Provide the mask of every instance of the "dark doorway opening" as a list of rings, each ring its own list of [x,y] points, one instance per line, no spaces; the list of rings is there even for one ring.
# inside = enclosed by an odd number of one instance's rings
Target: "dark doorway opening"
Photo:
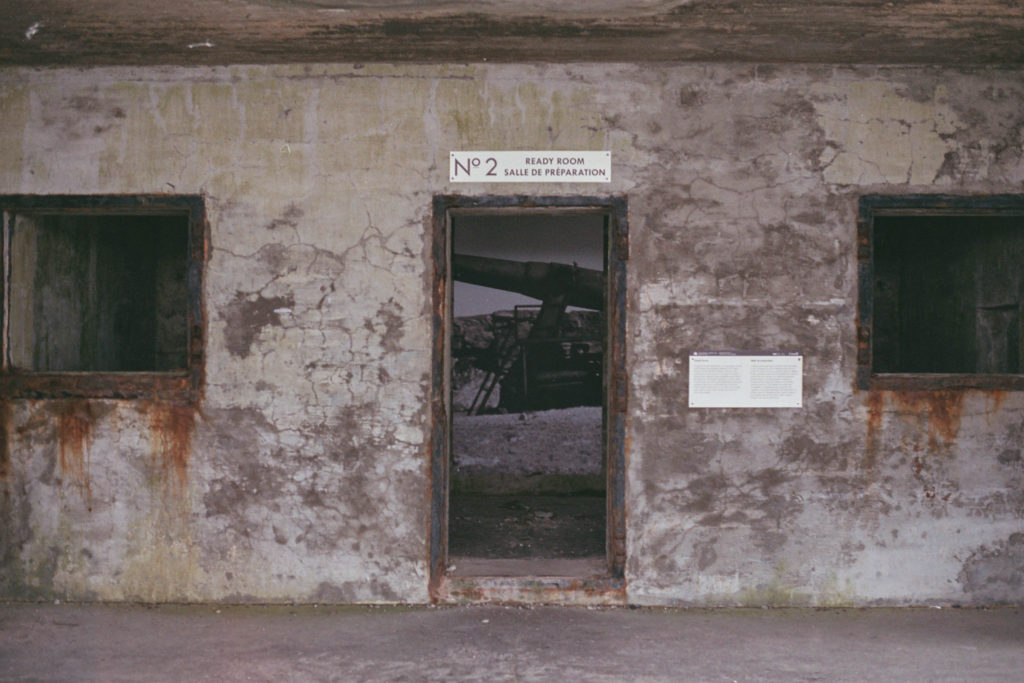
[[[550,214],[454,215],[451,222],[452,325],[451,329],[452,453],[449,530],[449,552],[456,572],[477,560],[534,559],[596,559],[601,567],[605,548],[605,490],[603,474],[602,408],[605,278],[605,218],[599,214]]]
[[[602,203],[560,199],[523,201],[506,198],[440,198],[443,280],[443,401],[445,407],[435,470],[433,569],[452,576],[620,576],[624,553],[622,441],[624,405],[622,347],[625,206],[620,200]]]

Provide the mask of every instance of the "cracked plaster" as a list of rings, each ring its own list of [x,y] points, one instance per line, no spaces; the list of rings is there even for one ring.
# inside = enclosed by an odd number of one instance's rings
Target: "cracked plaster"
[[[108,412],[94,414],[80,469],[61,469],[60,438],[45,400],[11,402],[4,486],[4,595],[88,599],[421,602],[427,600],[427,449],[431,338],[429,213],[433,194],[443,192],[578,194],[574,185],[452,188],[446,181],[447,151],[454,149],[611,149],[614,182],[593,192],[629,195],[631,255],[628,267],[629,450],[627,591],[631,602],[654,604],[869,604],[1024,600],[1012,576],[1024,510],[1019,452],[1022,398],[971,393],[963,399],[956,431],[936,434],[925,407],[854,391],[855,227],[857,196],[867,192],[1019,192],[1024,176],[1024,78],[1018,70],[983,69],[581,65],[309,66],[12,70],[0,71],[0,190],[9,193],[201,192],[206,198],[211,234],[203,300],[207,313],[206,386],[191,428],[184,481],[162,466],[145,410],[131,401],[101,402]],[[686,353],[701,348],[787,348],[806,355],[805,409],[798,411],[688,411],[685,406]]]

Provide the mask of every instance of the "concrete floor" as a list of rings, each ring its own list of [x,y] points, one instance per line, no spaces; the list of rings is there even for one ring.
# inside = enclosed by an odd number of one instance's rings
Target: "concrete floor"
[[[450,501],[451,524],[449,542],[449,555],[483,558],[571,558],[592,557],[599,558],[601,566],[605,564],[605,496],[557,496],[452,494]]]
[[[480,607],[431,608],[146,606],[0,604],[0,680],[99,681],[465,680],[710,681],[1010,681],[1024,678],[1024,608],[954,609],[691,610]]]

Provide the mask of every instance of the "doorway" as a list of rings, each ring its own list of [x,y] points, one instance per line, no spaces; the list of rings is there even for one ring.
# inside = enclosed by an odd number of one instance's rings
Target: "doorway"
[[[625,373],[624,358],[625,199],[488,197],[444,197],[435,199],[435,366],[432,464],[431,589],[434,596],[444,577],[508,577],[621,578],[625,555],[624,462]]]

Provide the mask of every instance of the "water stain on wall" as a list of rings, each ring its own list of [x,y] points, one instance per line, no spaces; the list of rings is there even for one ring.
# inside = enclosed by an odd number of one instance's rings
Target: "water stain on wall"
[[[289,205],[281,216],[272,220],[265,226],[267,230],[275,230],[287,227],[295,228],[298,224],[298,220],[303,217],[304,211],[293,203]]]
[[[958,578],[964,592],[972,595],[974,601],[986,603],[1014,602],[1024,581],[1024,533],[1014,533],[1004,540],[977,548],[964,563]]]

